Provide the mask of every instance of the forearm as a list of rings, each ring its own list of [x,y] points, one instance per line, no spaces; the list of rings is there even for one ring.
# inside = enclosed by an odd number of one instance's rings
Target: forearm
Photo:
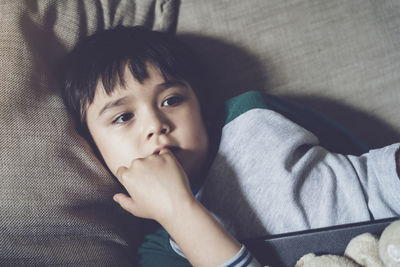
[[[166,219],[159,222],[164,227],[181,249],[192,265],[197,266],[217,266],[227,261],[237,254],[241,246],[230,234],[226,232],[210,214],[197,200],[193,199],[175,212],[174,216],[171,216],[172,219]]]
[[[139,217],[153,219],[159,222],[170,235],[178,245],[193,266],[217,266],[235,258],[235,256],[240,256],[239,252],[242,246],[232,237],[228,234],[192,194],[186,174],[169,150],[165,149],[160,151],[159,155],[133,161],[129,167],[122,166],[118,170],[116,176],[128,192],[130,196],[121,193],[114,196],[115,200],[126,210]],[[249,257],[245,263],[249,264],[256,261]]]

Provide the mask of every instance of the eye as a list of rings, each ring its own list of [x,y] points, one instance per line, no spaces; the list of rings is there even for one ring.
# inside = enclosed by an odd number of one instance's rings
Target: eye
[[[134,115],[131,113],[127,112],[125,113],[124,113],[115,118],[112,122],[114,124],[121,124],[125,123],[131,119],[132,119]]]
[[[161,106],[176,106],[180,104],[183,100],[183,97],[179,96],[174,96],[170,97],[166,99],[162,102]]]

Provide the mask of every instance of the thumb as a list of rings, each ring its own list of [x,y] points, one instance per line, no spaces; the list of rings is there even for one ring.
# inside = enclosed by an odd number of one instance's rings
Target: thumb
[[[134,215],[135,205],[134,200],[130,197],[127,195],[122,193],[118,193],[113,196],[114,201],[118,203],[123,209]]]
[[[175,158],[175,162],[177,160],[176,157],[172,151],[168,148],[162,148],[164,149],[160,150],[159,155],[163,155],[166,154],[170,155],[174,160]]]
[[[167,148],[163,148],[163,149],[159,151],[159,155],[161,155],[169,153],[171,151]]]

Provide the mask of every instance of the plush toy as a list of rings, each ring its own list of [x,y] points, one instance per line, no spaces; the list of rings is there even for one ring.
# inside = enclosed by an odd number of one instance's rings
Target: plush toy
[[[305,255],[297,261],[295,267],[315,267],[319,266],[332,267],[400,267],[400,220],[398,220],[389,225],[382,233],[380,239],[369,233],[365,233],[355,237],[349,243],[345,251],[344,256],[328,255],[317,256],[312,253]]]
[[[386,267],[400,267],[400,220],[393,223],[386,228],[383,232],[379,241],[379,255],[381,259]]]
[[[369,233],[364,233],[352,239],[347,246],[344,255],[349,258],[353,260],[359,265],[356,266],[363,266],[367,267],[371,266],[378,267],[384,267],[383,263],[379,256],[378,245],[379,241],[377,237]]]
[[[345,257],[334,255],[327,255],[317,256],[312,253],[310,253],[303,256],[303,257],[298,260],[295,267],[323,267],[321,266],[328,267],[358,267],[360,266],[353,261]]]

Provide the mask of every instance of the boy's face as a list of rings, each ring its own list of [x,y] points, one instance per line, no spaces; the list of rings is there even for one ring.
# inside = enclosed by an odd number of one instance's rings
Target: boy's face
[[[93,103],[88,106],[86,118],[88,127],[94,141],[108,167],[114,175],[120,166],[129,167],[133,159],[144,158],[159,151],[163,147],[168,147],[173,153],[189,177],[195,176],[200,173],[206,159],[208,150],[208,136],[201,116],[200,107],[196,95],[186,82],[175,80],[165,80],[158,69],[149,64],[147,68],[149,76],[142,84],[136,81],[127,67],[125,69],[125,87],[117,86],[112,94],[107,95],[100,81],[97,86]]]

